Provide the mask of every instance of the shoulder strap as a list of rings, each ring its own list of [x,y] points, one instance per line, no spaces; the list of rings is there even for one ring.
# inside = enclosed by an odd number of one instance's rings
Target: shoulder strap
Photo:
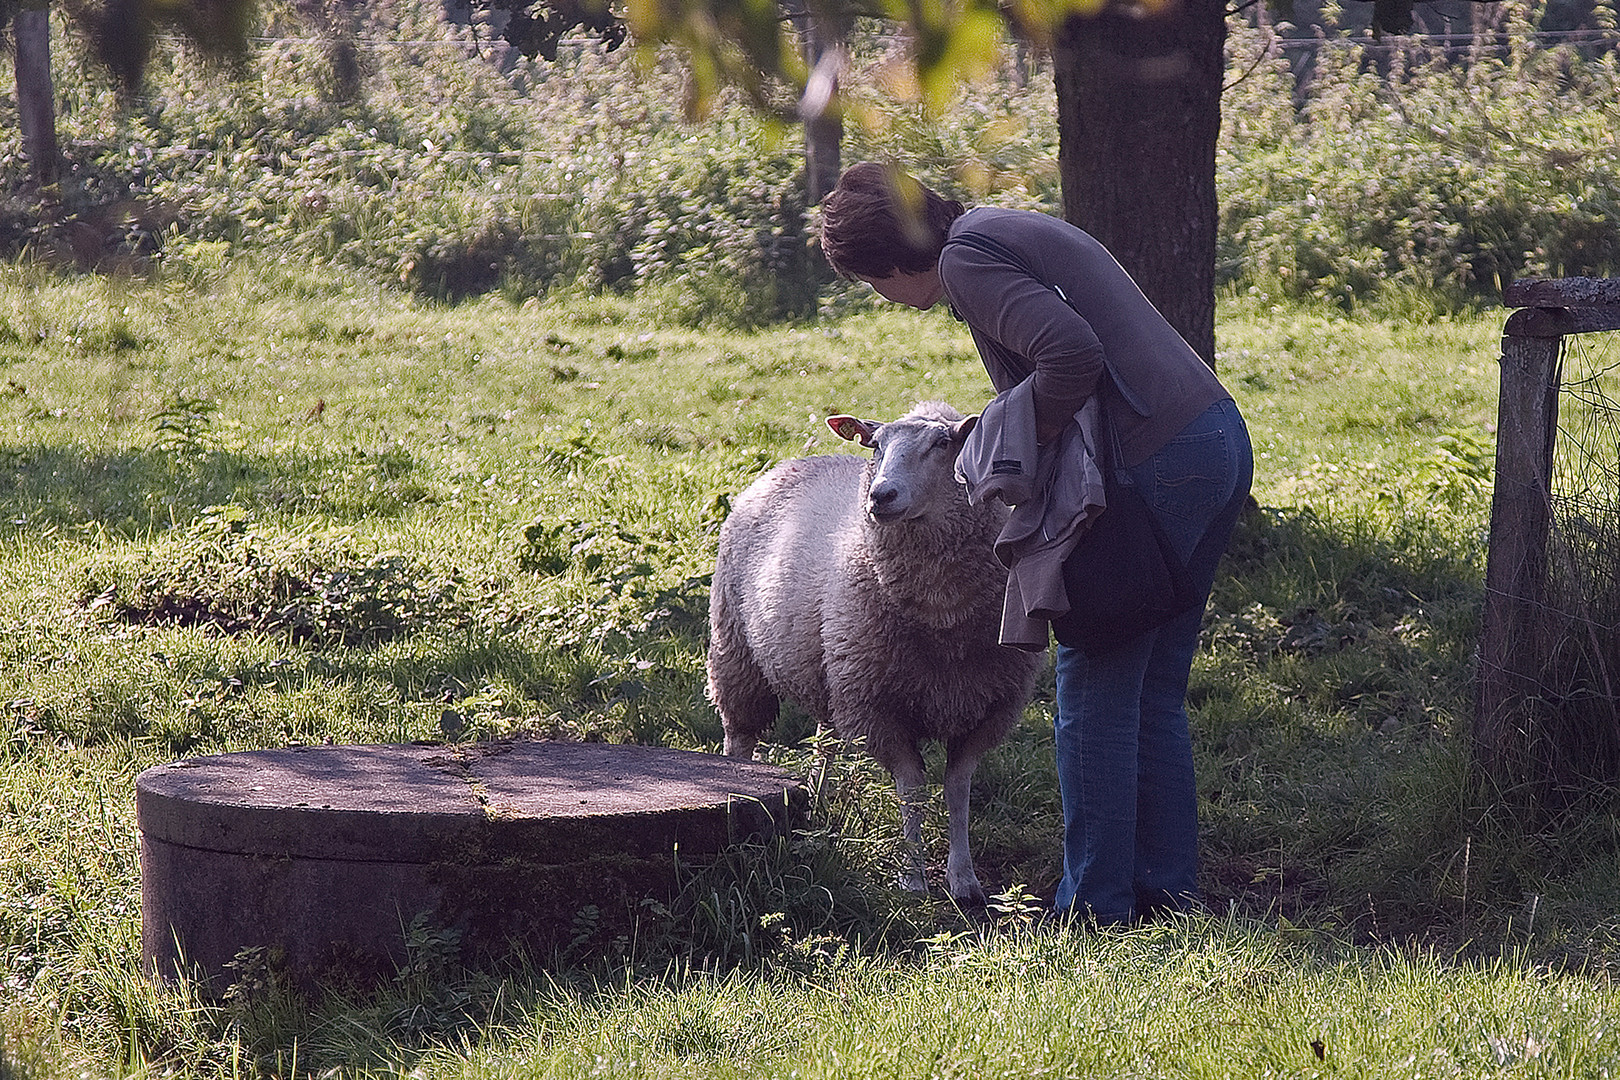
[[[944,246],[948,247],[955,244],[976,249],[1018,269],[1032,278],[1040,279],[1020,255],[999,241],[982,233],[969,230],[965,230],[949,237]],[[1067,303],[1067,298],[1057,286],[1052,286]]]

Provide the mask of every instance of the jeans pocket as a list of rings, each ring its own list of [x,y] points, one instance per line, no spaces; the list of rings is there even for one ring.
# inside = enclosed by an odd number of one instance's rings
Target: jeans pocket
[[[1229,499],[1231,484],[1227,435],[1223,429],[1182,435],[1173,439],[1153,455],[1153,480],[1152,505],[1157,512],[1187,521],[1197,521],[1210,516]]]

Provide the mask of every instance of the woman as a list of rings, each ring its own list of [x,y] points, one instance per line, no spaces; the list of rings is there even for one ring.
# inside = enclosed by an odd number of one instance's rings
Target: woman
[[[1063,873],[1054,907],[1111,926],[1198,904],[1197,809],[1185,693],[1209,588],[1252,480],[1252,453],[1243,420],[1227,391],[1100,243],[1073,225],[1037,212],[984,208],[967,211],[885,164],[865,163],[849,168],[823,203],[822,248],[840,275],[865,281],[887,299],[925,310],[944,298],[968,328],[998,393],[1032,378],[1037,440],[1052,443],[1094,394],[1114,428],[1120,466],[1142,493],[1193,576],[1201,601],[1181,617],[1099,653],[1057,646],[1056,755],[1065,825]]]

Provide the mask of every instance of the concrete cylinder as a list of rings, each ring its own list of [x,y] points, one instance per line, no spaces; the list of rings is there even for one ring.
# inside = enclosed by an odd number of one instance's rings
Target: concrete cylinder
[[[404,957],[408,928],[421,915],[434,930],[451,931],[468,960],[496,959],[520,948],[537,955],[579,936],[582,913],[599,934],[632,929],[642,899],[668,900],[677,889],[681,864],[697,864],[732,843],[784,834],[804,804],[805,792],[781,769],[707,754],[648,747],[552,742],[307,746],[197,757],[147,769],[137,778],[136,807],[141,846],[142,950],[148,968],[163,977],[184,971],[221,990],[233,979],[232,961],[255,947],[302,986],[335,980],[362,985],[393,972]]]

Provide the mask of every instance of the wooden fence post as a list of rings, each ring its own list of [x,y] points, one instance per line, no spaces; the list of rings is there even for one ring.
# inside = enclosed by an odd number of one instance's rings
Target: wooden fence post
[[[1575,278],[1554,280],[1535,279],[1518,282],[1504,291],[1504,304],[1520,309],[1506,321],[1502,346],[1496,463],[1479,651],[1479,674],[1472,734],[1475,765],[1502,789],[1540,778],[1528,751],[1541,735],[1525,702],[1546,693],[1541,684],[1547,644],[1543,611],[1552,502],[1552,462],[1558,427],[1558,397],[1564,336],[1620,328],[1620,280]]]
[[[1480,668],[1473,734],[1476,761],[1486,775],[1508,780],[1514,744],[1520,741],[1521,703],[1527,690],[1521,654],[1524,642],[1530,641],[1545,579],[1545,555],[1550,519],[1550,487],[1553,438],[1557,428],[1557,397],[1561,338],[1503,336],[1502,347],[1495,477],[1479,650]]]

